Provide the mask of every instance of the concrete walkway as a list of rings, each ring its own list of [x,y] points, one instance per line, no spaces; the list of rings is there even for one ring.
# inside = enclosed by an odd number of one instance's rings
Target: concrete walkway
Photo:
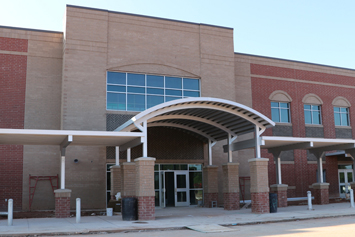
[[[178,207],[174,208],[156,209],[156,221],[122,221],[121,215],[115,215],[111,217],[103,216],[86,216],[81,218],[81,223],[76,224],[76,217],[62,219],[50,218],[14,219],[13,226],[7,226],[7,220],[0,220],[0,236],[20,235],[61,234],[76,234],[96,232],[113,232],[134,231],[152,229],[174,229],[183,228],[190,225],[209,224],[232,225],[239,225],[286,221],[343,216],[355,216],[355,208],[350,208],[350,203],[335,203],[337,204],[319,205],[313,205],[314,210],[311,211],[307,210],[307,206],[292,206],[284,208],[278,208],[278,213],[262,214],[252,214],[250,209],[245,209],[237,211],[226,211],[221,208]]]

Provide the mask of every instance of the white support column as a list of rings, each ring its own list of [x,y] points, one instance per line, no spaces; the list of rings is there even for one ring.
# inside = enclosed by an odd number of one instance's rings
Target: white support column
[[[275,160],[276,162],[276,176],[277,176],[276,178],[277,184],[282,184],[281,167],[281,159],[279,155],[278,158],[277,156]]]
[[[143,150],[143,157],[148,157],[148,148],[147,139],[148,141],[147,136],[147,121],[144,121],[143,124],[143,128],[144,132],[143,130],[144,135]]]
[[[322,155],[319,157],[317,157],[318,173],[318,179],[319,183],[323,183],[323,172],[322,159]]]
[[[260,142],[260,130],[258,126],[255,126],[255,152],[256,158],[261,158]]]
[[[62,155],[61,158],[61,189],[65,189],[65,156]]]
[[[233,160],[231,146],[232,142],[232,138],[231,134],[228,133],[227,141],[228,143],[228,162],[231,163],[232,163]]]
[[[120,151],[119,146],[116,146],[115,149],[115,165],[118,166],[119,166],[119,155]]]
[[[131,148],[127,148],[127,162],[131,162]]]
[[[211,165],[212,165],[212,145],[211,140],[208,140],[208,164]]]

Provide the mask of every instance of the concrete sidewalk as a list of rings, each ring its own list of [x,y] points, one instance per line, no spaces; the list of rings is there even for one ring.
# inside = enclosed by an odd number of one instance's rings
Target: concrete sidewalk
[[[13,226],[7,226],[7,220],[0,220],[0,236],[19,235],[63,234],[76,234],[96,232],[115,232],[162,229],[177,229],[192,225],[207,224],[234,225],[239,225],[300,220],[305,219],[321,218],[345,216],[355,216],[355,208],[350,208],[350,203],[335,203],[337,204],[319,205],[313,205],[314,210],[311,211],[307,210],[307,206],[292,206],[284,208],[278,208],[278,213],[262,214],[252,214],[250,209],[245,209],[237,211],[226,211],[221,208],[178,207],[172,208],[156,209],[156,221],[122,221],[121,215],[115,215],[111,217],[103,216],[86,216],[81,218],[81,223],[76,224],[76,217],[62,219],[50,218],[14,219]]]

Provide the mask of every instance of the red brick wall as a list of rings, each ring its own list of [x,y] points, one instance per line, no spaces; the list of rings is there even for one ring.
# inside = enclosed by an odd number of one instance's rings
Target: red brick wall
[[[58,218],[66,218],[70,217],[70,197],[56,197],[55,200],[55,217]]]
[[[138,220],[155,220],[155,197],[153,196],[140,196],[142,197],[138,197]]]
[[[270,211],[269,197],[269,193],[267,192],[263,192],[261,193],[251,193],[252,211],[254,213],[269,213]]]
[[[320,82],[344,85],[354,85],[355,77],[351,77],[325,73],[263,65],[251,64],[251,74],[253,74],[251,79],[252,87],[253,108],[271,118],[271,112],[269,95],[276,90],[282,90],[286,92],[291,96],[292,100],[290,111],[291,111],[292,132],[294,137],[305,137],[305,125],[302,99],[306,94],[313,93],[319,96],[323,101],[322,110],[322,121],[325,138],[335,138],[335,132],[334,117],[332,101],[338,96],[343,96],[353,105],[355,104],[354,89],[350,88],[290,81],[270,79],[263,78],[263,76],[286,78],[316,82]],[[296,186],[294,193],[297,196],[306,196],[306,193],[309,189],[309,185],[316,182],[316,176],[317,164],[307,164],[307,153],[303,150],[294,150],[294,165],[282,165],[282,182],[291,186]],[[327,180],[330,184],[330,191],[331,195],[338,195],[338,184],[337,163],[336,159],[331,160],[327,158],[327,163],[324,167],[327,171]],[[269,158],[269,180],[270,184],[276,183],[275,172],[275,167],[272,155],[265,150],[262,150],[262,157]],[[268,136],[272,135],[272,130],[268,128],[263,135]],[[350,109],[350,117],[355,118],[355,109]],[[355,138],[355,128],[352,132]],[[294,194],[290,190],[289,194]]]
[[[24,124],[25,95],[27,60],[27,56],[23,55],[0,54],[0,128],[9,128],[24,129]],[[0,209],[7,210],[7,204],[4,200],[12,198],[14,201],[14,209],[19,211],[22,207],[22,186],[23,164],[23,146],[19,145],[0,145]],[[27,40],[6,38],[0,37],[0,50],[27,52]]]
[[[224,205],[224,209],[227,210],[239,210],[240,208],[240,200],[239,196],[240,196],[239,192],[235,193],[223,193]]]
[[[18,39],[12,38],[0,37],[0,50],[9,51],[23,52],[27,52],[28,46],[28,40],[24,39]]]

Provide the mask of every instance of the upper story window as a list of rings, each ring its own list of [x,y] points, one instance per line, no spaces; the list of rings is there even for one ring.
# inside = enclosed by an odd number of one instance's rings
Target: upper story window
[[[334,117],[335,125],[338,126],[348,126],[350,125],[349,120],[349,110],[348,108],[340,107],[334,107]]]
[[[107,72],[107,109],[110,110],[133,111],[142,111],[158,104],[181,98],[192,97],[200,97],[200,80],[191,78],[173,77],[154,75],[139,74],[115,72]]]
[[[332,104],[334,107],[334,121],[336,126],[350,126],[349,111],[349,109],[351,106],[350,102],[344,97],[340,96],[338,96],[333,100]]]
[[[292,99],[289,94],[284,91],[279,90],[275,90],[269,97],[271,101],[271,111],[272,119],[274,122],[285,123],[289,123],[291,122],[290,113],[290,103]]]
[[[277,122],[286,123],[290,123],[290,105],[289,103],[281,102],[271,102],[271,109],[272,117],[272,121]]]
[[[317,105],[304,105],[304,109],[305,121],[306,124],[313,124],[320,125],[321,123],[321,106]]]
[[[304,108],[305,124],[309,124],[320,125],[322,124],[321,113],[321,106],[323,103],[323,102],[320,97],[314,94],[310,93],[310,94],[305,95],[302,101],[304,104]]]

